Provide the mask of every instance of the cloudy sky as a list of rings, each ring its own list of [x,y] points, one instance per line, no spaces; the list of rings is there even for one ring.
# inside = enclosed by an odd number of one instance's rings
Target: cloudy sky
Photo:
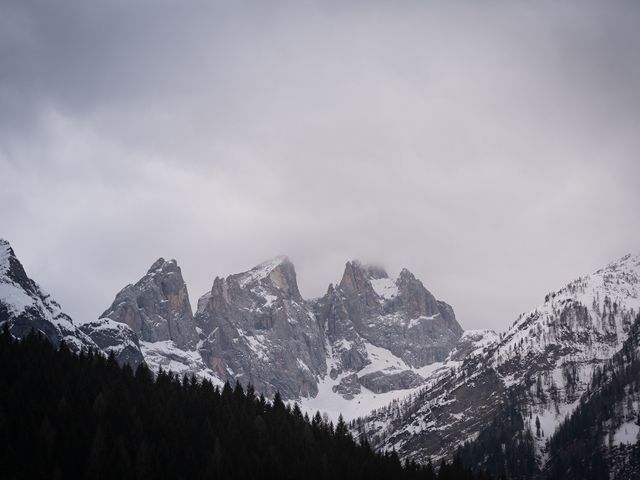
[[[60,1],[0,0],[0,236],[9,240],[32,276],[51,292],[77,321],[98,317],[124,284],[136,281],[158,256],[179,259],[194,303],[210,286],[214,277],[242,271],[267,258],[285,253],[295,262],[303,296],[317,296],[341,277],[344,263],[352,257],[384,264],[392,274],[408,266],[435,295],[453,304],[463,328],[506,328],[519,313],[537,306],[547,292],[626,253],[640,251],[640,3],[573,1],[412,2],[308,1]]]

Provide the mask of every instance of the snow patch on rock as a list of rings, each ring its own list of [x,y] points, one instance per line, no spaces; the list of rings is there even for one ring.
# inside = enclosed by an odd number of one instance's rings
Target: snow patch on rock
[[[157,372],[161,369],[165,371],[170,371],[180,376],[189,375],[194,375],[201,380],[206,379],[210,381],[215,385],[222,386],[224,383],[217,377],[213,371],[206,366],[197,350],[184,350],[180,348],[172,340],[153,342],[139,342],[145,361],[151,370]]]
[[[632,445],[636,444],[638,440],[638,436],[640,432],[640,425],[634,422],[625,422],[618,428],[614,434],[613,439],[613,445],[618,446],[627,444],[628,445]]]
[[[395,298],[398,294],[398,287],[395,280],[390,278],[381,278],[377,279],[371,279],[370,282],[374,290],[378,296],[385,300],[389,300]]]
[[[240,275],[237,280],[241,288],[243,288],[249,285],[260,281],[268,277],[274,269],[287,260],[287,256],[278,256],[262,263],[248,271]]]
[[[0,298],[12,314],[17,316],[24,312],[29,307],[34,306],[35,302],[35,299],[28,295],[23,289],[12,282],[4,283],[4,279],[0,279]]]

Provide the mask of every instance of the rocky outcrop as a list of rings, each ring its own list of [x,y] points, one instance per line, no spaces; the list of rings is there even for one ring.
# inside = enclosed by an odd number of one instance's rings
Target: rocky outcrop
[[[109,355],[113,354],[117,362],[122,365],[127,364],[131,366],[134,370],[140,365],[146,362],[142,353],[137,335],[133,331],[128,325],[106,318],[102,318],[83,324],[79,325],[80,331],[86,335],[104,352]]]
[[[369,363],[366,344],[388,350],[410,367],[419,368],[445,359],[463,332],[450,306],[436,299],[411,272],[404,268],[397,279],[390,278],[384,269],[378,266],[364,265],[357,261],[351,261],[346,264],[342,279],[337,287],[330,286],[325,296],[315,302],[316,315],[337,355],[338,371],[358,371]]]
[[[351,373],[341,378],[338,384],[332,387],[332,391],[340,395],[346,399],[349,400],[353,399],[355,395],[359,394],[362,391],[360,379],[355,373]]]
[[[261,264],[249,271],[214,280],[211,291],[200,298],[195,319],[204,336],[200,352],[206,365],[222,380],[236,380],[254,385],[257,391],[271,396],[278,390],[286,398],[297,398],[301,396],[314,396],[317,392],[317,378],[326,372],[326,355],[323,335],[315,316],[301,296],[298,288],[294,266],[286,257],[279,257]]]
[[[375,393],[385,393],[394,390],[406,390],[421,386],[424,382],[424,378],[418,374],[410,370],[406,370],[395,373],[388,374],[383,371],[376,371],[362,375],[359,379],[360,384]]]
[[[59,304],[35,282],[29,278],[10,245],[6,240],[0,239],[0,326],[7,326],[14,337],[23,338],[32,331],[45,335],[53,345],[58,346],[62,340],[74,351],[78,351],[82,349],[98,349],[94,342],[77,327],[69,316],[63,312]]]
[[[108,318],[114,321],[128,325],[142,341],[152,342],[172,340],[179,348],[190,350],[196,347],[198,338],[186,284],[183,279],[180,267],[175,260],[166,261],[161,257],[155,262],[144,276],[134,285],[127,285],[117,294],[111,307],[102,314],[100,318]]]

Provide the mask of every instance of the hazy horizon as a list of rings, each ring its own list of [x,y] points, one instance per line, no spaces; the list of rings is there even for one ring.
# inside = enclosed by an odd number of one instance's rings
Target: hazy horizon
[[[595,266],[589,271],[578,272],[572,277],[561,280],[537,296],[530,305],[525,306],[510,319],[501,319],[506,323],[487,326],[480,325],[468,326],[464,318],[460,318],[455,304],[440,295],[419,275],[409,267],[403,266],[392,270],[382,263],[373,261],[367,261],[357,258],[348,259],[344,262],[357,260],[364,264],[373,265],[384,268],[390,277],[396,278],[402,268],[406,268],[412,272],[438,300],[442,300],[451,304],[461,325],[465,330],[484,329],[491,329],[499,333],[507,330],[510,325],[520,313],[525,313],[532,310],[543,302],[546,293],[555,291],[581,276],[593,273],[597,270],[604,267],[609,263],[616,261],[628,254],[638,255],[640,252],[627,252],[600,265]],[[250,266],[242,267],[236,271],[220,272],[212,275],[209,286],[194,293],[190,279],[201,275],[192,275],[185,271],[179,260],[170,256],[162,256],[156,258],[138,272],[138,276],[121,285],[109,295],[105,294],[100,296],[111,298],[92,316],[71,316],[78,323],[84,323],[98,318],[101,313],[109,308],[116,294],[129,283],[133,284],[143,277],[153,263],[160,258],[167,260],[176,260],[182,271],[182,274],[188,289],[193,313],[197,308],[197,301],[203,295],[209,292],[215,277],[226,277],[233,274],[245,272],[263,262],[261,261]],[[344,268],[331,280],[327,282],[325,288],[320,290],[311,290],[315,293],[309,294],[304,287],[314,284],[307,279],[301,278],[301,274],[296,264],[295,259],[285,254],[279,254],[263,260],[266,261],[279,256],[286,256],[295,266],[299,288],[304,299],[309,300],[320,297],[325,294],[330,283],[336,284],[340,281]],[[55,292],[50,290],[35,277],[30,271],[28,259],[23,258],[18,251],[16,254],[27,270],[27,274],[57,300],[60,301]],[[62,303],[63,310],[70,314],[72,312]],[[73,289],[73,281],[67,287]],[[15,245],[11,245],[16,250]]]
[[[138,280],[158,257],[178,259],[194,306],[216,277],[243,271],[275,255],[286,254],[295,263],[301,292],[307,298],[322,295],[330,283],[339,281],[347,260],[382,263],[392,275],[405,266],[438,298],[452,304],[464,329],[487,328],[503,332],[518,314],[540,305],[546,293],[639,249],[640,163],[640,4],[632,2],[414,2],[272,2],[142,2],[65,0],[61,2],[3,0],[0,9],[0,236],[10,241],[30,276],[50,292],[76,321],[94,319],[110,305],[119,289]]]

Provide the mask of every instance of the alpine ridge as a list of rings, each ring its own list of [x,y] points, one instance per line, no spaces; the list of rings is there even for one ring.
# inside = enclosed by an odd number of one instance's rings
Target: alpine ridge
[[[0,239],[0,324],[7,324],[11,333],[16,337],[21,338],[29,334],[32,329],[46,336],[53,345],[57,346],[64,340],[73,350],[77,351],[83,348],[97,348],[94,342],[74,324],[71,318],[63,312],[59,304],[35,282],[29,278],[24,268],[18,259],[9,243],[5,239]]]
[[[286,399],[315,399],[323,389],[326,402],[312,406],[327,408],[332,402],[352,399],[360,393],[371,398],[377,394],[418,388],[425,380],[419,369],[444,359],[462,333],[451,307],[435,298],[406,268],[397,279],[390,279],[382,268],[362,265],[359,261],[348,261],[339,286],[330,286],[324,297],[306,301],[300,294],[294,265],[286,256],[280,256],[264,262],[248,271],[214,279],[212,288],[199,299],[193,321],[187,308],[167,310],[166,283],[173,285],[172,292],[188,304],[188,296],[176,261],[158,260],[140,281],[123,289],[103,316],[127,324],[140,335],[142,352],[149,366],[171,368],[181,374],[191,373],[217,381],[239,381],[270,397],[277,391]],[[199,338],[194,349],[167,337],[172,321],[179,326],[193,326]]]
[[[205,381],[220,388],[227,383],[248,387],[268,397],[297,402],[303,412],[325,411],[331,418],[346,417],[352,434],[378,451],[397,454],[402,461],[422,463],[457,457],[472,469],[510,478],[601,478],[603,474],[621,480],[640,471],[640,405],[637,376],[640,366],[640,255],[628,255],[545,296],[541,305],[518,317],[506,332],[461,329],[451,306],[435,297],[406,267],[393,279],[382,267],[348,260],[340,281],[330,285],[322,297],[305,300],[298,287],[295,266],[286,256],[276,257],[244,272],[214,278],[211,289],[199,298],[195,315],[178,262],[159,258],[137,282],[124,287],[104,313],[94,320],[76,324],[38,284],[29,278],[8,242],[0,239],[0,323],[13,337],[24,338],[32,331],[40,332],[56,348],[66,344],[72,352],[93,351],[135,368],[142,365],[159,375],[167,371]],[[594,452],[588,459],[575,446]]]
[[[120,345],[117,355],[120,361],[135,363],[141,358],[154,370],[169,369],[181,375],[192,374],[218,384],[239,381],[270,397],[279,391],[284,399],[298,399],[309,408],[328,410],[335,418],[346,403],[381,406],[397,392],[410,392],[421,386],[431,365],[440,366],[463,333],[450,305],[435,298],[409,270],[403,269],[397,279],[391,279],[383,268],[364,264],[356,260],[347,262],[340,283],[330,286],[322,298],[307,300],[300,295],[294,264],[286,257],[280,255],[247,271],[214,279],[211,290],[200,297],[194,316],[180,268],[175,260],[158,259],[137,282],[124,287],[101,317],[82,326],[82,331],[103,349],[113,351]]]
[[[353,424],[354,429],[367,436],[377,448],[397,451],[402,458],[423,461],[450,456],[459,447],[476,448],[473,443],[490,426],[495,415],[513,407],[522,420],[522,425],[510,435],[530,438],[537,468],[543,468],[549,456],[547,441],[561,424],[576,408],[589,389],[595,371],[602,368],[624,345],[640,307],[640,256],[627,255],[592,274],[579,278],[557,291],[547,295],[543,304],[518,318],[505,334],[492,338],[480,349],[459,357],[452,351],[452,358],[461,358],[450,370],[438,372],[428,379],[428,385],[396,409],[384,408]]]
[[[32,331],[42,334],[55,346],[59,346],[63,341],[72,351],[94,350],[108,355],[112,353],[120,364],[128,363],[134,368],[144,361],[135,333],[125,324],[112,324],[102,321],[76,325],[68,315],[62,311],[61,306],[35,282],[29,277],[7,241],[0,238],[0,325],[7,325],[11,334],[17,338],[24,338]]]
[[[439,365],[456,344],[462,333],[462,329],[456,320],[452,308],[447,304],[437,300],[408,269],[403,269],[397,279],[392,279],[382,267],[365,265],[355,260],[347,262],[341,281],[336,286],[330,285],[325,295],[313,302],[313,308],[326,337],[329,375],[321,383],[321,388],[370,405],[371,393],[380,394],[400,390],[413,390],[423,384],[425,375],[431,365]]]

